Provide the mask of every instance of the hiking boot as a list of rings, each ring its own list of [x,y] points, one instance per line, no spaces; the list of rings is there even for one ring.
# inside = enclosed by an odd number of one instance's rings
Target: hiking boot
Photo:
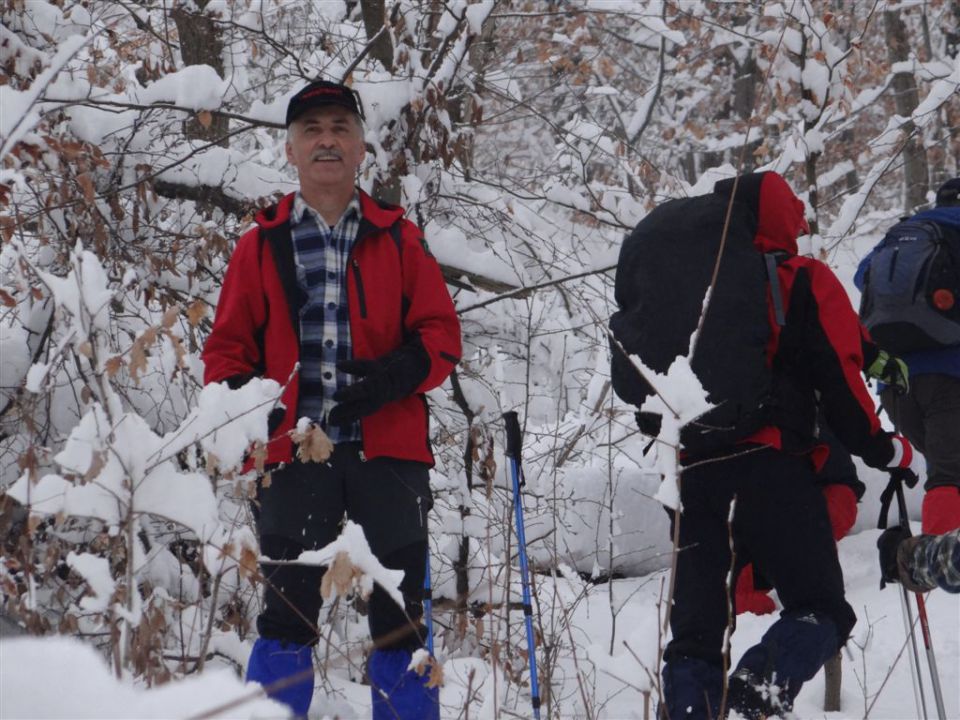
[[[757,677],[745,668],[739,668],[730,678],[728,685],[728,705],[730,710],[738,713],[746,720],[766,720],[770,718],[781,717],[780,713],[785,711],[778,699],[780,688]]]

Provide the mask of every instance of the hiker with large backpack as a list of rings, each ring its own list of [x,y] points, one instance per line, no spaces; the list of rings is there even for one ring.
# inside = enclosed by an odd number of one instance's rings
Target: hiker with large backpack
[[[942,534],[960,527],[960,178],[953,178],[939,187],[934,208],[922,211],[892,227],[860,264],[854,281],[862,292],[861,319],[879,346],[902,357],[909,367],[909,390],[905,394],[884,386],[880,392],[881,404],[895,425],[925,457],[928,466],[921,515],[923,533]]]
[[[709,718],[723,715],[722,700],[746,718],[768,717],[789,710],[798,691],[845,642],[857,618],[844,597],[843,580],[823,494],[816,484],[815,465],[822,455],[816,434],[818,406],[843,445],[875,468],[909,467],[914,459],[908,441],[882,431],[861,373],[863,358],[859,320],[840,282],[823,262],[797,255],[797,236],[808,231],[802,202],[776,172],[762,172],[721,181],[708,196],[672,200],[651,211],[622,245],[614,290],[619,309],[610,322],[617,342],[612,358],[613,389],[625,400],[641,407],[653,390],[619,346],[659,374],[688,352],[723,240],[719,269],[691,364],[715,407],[681,429],[680,509],[674,514],[679,540],[671,621],[672,639],[666,649],[663,673],[664,707],[670,718]],[[784,610],[759,643],[744,652],[724,694],[724,638],[736,610],[728,605],[728,580],[733,562],[731,539],[778,592]],[[647,429],[658,423],[640,413]]]

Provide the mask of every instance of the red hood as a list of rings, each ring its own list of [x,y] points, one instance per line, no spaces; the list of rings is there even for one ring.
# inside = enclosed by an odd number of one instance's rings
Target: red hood
[[[757,220],[757,227],[753,244],[762,252],[785,251],[792,255],[798,254],[797,237],[810,231],[806,221],[804,204],[793,192],[785,180],[774,171],[748,174],[717,182],[714,189],[718,194],[729,195],[735,190],[737,201],[745,204],[752,209]]]
[[[795,256],[798,252],[797,239],[800,235],[809,233],[809,227],[805,219],[805,210],[803,201],[797,198],[785,180],[776,172],[763,173],[760,189],[760,198],[757,216],[758,226],[754,243],[763,252],[783,250]]]

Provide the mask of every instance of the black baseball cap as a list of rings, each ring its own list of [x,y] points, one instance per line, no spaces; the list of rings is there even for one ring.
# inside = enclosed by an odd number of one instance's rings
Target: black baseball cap
[[[346,108],[363,120],[362,106],[356,93],[350,88],[343,84],[322,80],[317,80],[309,84],[297,92],[289,101],[286,116],[286,128],[290,126],[298,117],[308,110],[318,107],[334,105]]]
[[[936,196],[936,206],[941,207],[960,206],[960,177],[953,178],[945,182],[938,190]]]

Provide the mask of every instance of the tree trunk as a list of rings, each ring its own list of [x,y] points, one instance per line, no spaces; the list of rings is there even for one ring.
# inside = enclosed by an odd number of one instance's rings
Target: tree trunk
[[[904,206],[905,214],[911,214],[926,203],[926,196],[929,189],[927,159],[919,132],[912,121],[908,121],[903,128],[906,138],[903,150],[904,164]],[[889,62],[894,63],[908,60],[911,46],[906,26],[899,11],[884,11],[885,38],[887,45]],[[896,112],[900,117],[909,117],[919,104],[918,93],[915,77],[912,72],[898,72],[893,75],[892,86],[894,93]]]
[[[224,69],[222,56],[224,45],[218,28],[212,17],[203,11],[209,0],[195,0],[201,12],[192,12],[179,6],[170,12],[178,31],[182,59],[185,65],[208,65],[215,69],[220,77],[224,78]],[[216,115],[203,124],[196,116],[184,122],[184,132],[188,138],[209,142],[215,142],[225,148],[228,144],[228,118]]]
[[[370,56],[378,60],[388,72],[393,72],[393,55],[394,51],[391,36],[388,29],[381,32],[386,23],[385,0],[362,0],[361,5],[362,15],[367,38],[371,45]]]
[[[824,712],[839,712],[841,708],[840,698],[841,694],[841,659],[839,653],[833,657],[824,665],[825,681]]]

